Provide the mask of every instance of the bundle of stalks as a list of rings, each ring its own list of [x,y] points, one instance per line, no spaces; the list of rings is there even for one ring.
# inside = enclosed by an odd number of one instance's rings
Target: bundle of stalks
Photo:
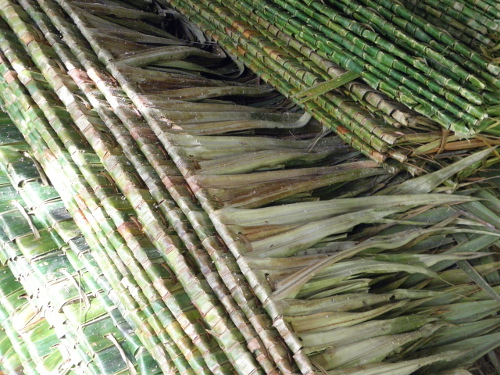
[[[248,2],[172,2],[284,95],[254,76],[182,16],[161,2],[151,5],[133,1],[117,3],[40,0],[0,0],[0,101],[9,118],[1,118],[0,165],[3,172],[0,227],[4,246],[1,260],[24,285],[32,303],[71,344],[71,362],[56,362],[71,372],[97,373],[264,374],[468,374],[475,361],[492,352],[498,344],[500,203],[494,168],[499,159],[488,114],[496,104],[498,66],[476,51],[466,63],[466,69],[485,68],[467,76],[459,65],[466,47],[441,48],[449,41],[443,31],[418,36],[420,44],[409,44],[420,53],[436,53],[420,46],[426,42],[449,59],[449,70],[429,64],[398,62],[402,52],[388,43],[410,43],[411,38],[391,25],[379,26],[383,16],[408,32],[421,20],[400,6],[394,7],[382,1],[338,2],[331,6],[305,2],[258,3],[253,13]],[[47,354],[5,350],[0,347],[2,368],[32,367]],[[351,37],[359,31],[391,52],[379,52],[380,65],[355,69],[373,50],[366,41]],[[340,68],[335,45],[321,42],[322,32],[333,41],[353,46]],[[416,80],[393,96],[397,68]],[[485,132],[464,145],[457,135],[440,132],[440,125],[455,132]],[[440,153],[431,163],[416,162],[417,156]],[[8,326],[0,335],[13,344],[13,327]],[[405,162],[406,169],[423,175],[412,179],[395,161]],[[396,168],[384,168],[362,154]],[[483,92],[483,80],[493,85]],[[53,292],[63,286],[64,294]]]
[[[3,124],[3,131],[15,137],[4,138],[0,148],[2,177],[8,182],[2,185],[1,204],[2,210],[1,229],[3,249],[2,259],[26,288],[25,296],[36,308],[36,315],[46,316],[51,325],[55,327],[58,337],[64,337],[62,348],[66,358],[62,365],[52,359],[52,369],[47,369],[38,373],[65,373],[65,368],[92,373],[128,373],[137,360],[137,366],[148,373],[158,373],[158,367],[149,354],[141,345],[134,333],[110,298],[115,298],[113,290],[103,277],[89,253],[89,249],[53,187],[49,186],[46,176],[29,154],[29,147],[12,124]],[[40,329],[39,335],[43,337],[46,333]],[[133,357],[133,361],[129,360],[127,355]]]
[[[434,25],[445,29],[454,38],[488,56],[498,56],[496,45],[500,35],[497,21],[500,15],[500,6],[494,1],[447,1],[440,2],[427,0],[422,2],[412,1],[401,3],[414,13],[426,19]]]
[[[412,152],[417,144],[429,143],[440,139],[439,126],[456,134],[443,134],[440,142],[426,152],[439,152],[441,148],[465,147],[464,143],[454,143],[462,137],[477,134],[498,136],[498,111],[499,67],[497,61],[459,42],[447,33],[407,10],[399,3],[379,1],[293,2],[276,0],[268,2],[233,2],[221,1],[191,2],[175,1],[171,3],[284,94],[292,99],[355,147],[376,160],[383,161],[388,158],[404,161],[410,156],[420,155]],[[484,145],[485,138],[478,137],[473,147]],[[489,137],[493,145],[497,138]],[[359,77],[364,82],[352,81]]]

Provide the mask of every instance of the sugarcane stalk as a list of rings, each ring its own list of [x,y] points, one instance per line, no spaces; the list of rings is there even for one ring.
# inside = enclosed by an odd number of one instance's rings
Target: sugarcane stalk
[[[488,34],[488,28],[485,26],[463,14],[456,10],[438,2],[434,1],[425,1],[429,6],[443,12],[457,21],[461,24],[465,25],[467,29],[471,29],[482,35],[487,36]],[[421,4],[424,6],[427,4]]]
[[[373,150],[365,143],[360,142],[358,138],[353,134],[349,132],[346,128],[342,126],[338,126],[337,129],[340,136],[347,142],[351,144],[359,149],[363,152],[378,160],[384,160],[383,156]],[[266,70],[259,67],[265,66],[262,62],[258,62],[252,59],[251,66],[259,72],[270,82],[275,82],[276,75],[272,76],[268,76]],[[326,124],[332,123],[328,118],[328,115],[326,116],[321,113],[322,112],[317,106],[307,102],[305,102],[306,107],[314,108],[315,117],[318,118]],[[290,89],[288,85],[282,86],[282,84],[278,84],[286,91]],[[282,70],[279,67],[278,71]],[[199,10],[202,12],[205,10]]]
[[[132,117],[128,113],[123,111],[123,107],[119,107],[117,112],[120,116],[121,115],[123,114],[122,119],[128,119],[128,123],[126,120],[126,124],[129,124]],[[153,165],[160,167],[162,167],[162,164],[157,162],[154,158],[158,156],[149,152],[148,156],[153,157]],[[150,142],[149,139],[143,136],[139,139],[146,145]],[[260,330],[269,342],[270,338],[268,335],[265,330]],[[275,344],[273,349],[272,347],[272,352],[276,353],[277,347]],[[101,89],[102,87],[102,83],[108,83],[107,82],[102,80],[102,79],[96,82],[101,82]],[[197,226],[195,227],[200,229],[204,227],[201,225],[195,225]],[[205,241],[209,243],[210,243],[210,239],[206,237]],[[140,133],[136,130],[134,130],[135,134],[140,135]],[[110,93],[110,90],[106,88],[106,89],[105,93]],[[172,210],[168,208],[169,212],[172,212]],[[162,196],[162,201],[164,201],[163,197]],[[244,305],[248,306],[250,305],[246,304]],[[226,300],[225,297],[224,300]],[[113,100],[112,103],[114,102]],[[190,217],[192,216],[187,216]],[[109,94],[108,95],[109,98]]]
[[[343,17],[332,9],[325,6],[319,6],[319,4],[308,4],[308,6],[296,7],[303,10],[309,17],[314,17],[324,25],[337,32],[345,37],[349,38],[350,33],[344,32],[338,27],[342,26],[358,35],[358,38],[366,38],[368,42],[378,45],[383,49],[387,51],[385,57],[379,56],[384,53],[380,51],[373,55],[384,63],[388,62],[390,66],[398,69],[398,60],[389,61],[389,54],[404,61],[425,73],[426,76],[431,77],[439,82],[446,88],[464,96],[468,100],[476,104],[481,104],[482,100],[477,93],[464,91],[463,87],[453,80],[440,74],[432,69],[420,60],[412,58],[404,51],[398,48],[384,40],[376,33],[352,20]],[[418,80],[420,74],[407,67],[401,66],[401,70],[410,75]],[[315,15],[314,10],[318,10],[328,18]],[[362,45],[356,38],[351,38],[353,42]],[[438,88],[432,88],[434,89],[443,94]],[[399,41],[403,42],[400,38],[395,38]],[[370,48],[366,51],[370,54]],[[460,86],[463,90],[460,94]]]
[[[449,8],[454,9],[461,14],[468,17],[472,20],[474,20],[478,23],[486,26],[489,30],[496,31],[499,27],[498,23],[496,22],[496,18],[492,18],[488,17],[490,12],[485,13],[479,12],[473,8],[469,7],[468,5],[458,1],[452,0],[444,0],[442,4],[446,4]],[[500,13],[494,8],[489,7],[488,9],[493,13],[492,16],[494,17],[498,17]]]
[[[403,101],[406,105],[410,105],[422,113],[435,119],[442,124],[446,119],[446,115],[436,109],[432,109],[430,106],[424,107],[427,105],[425,101],[426,99],[419,100],[415,95],[413,99],[409,100],[409,96],[405,98],[393,90],[397,85],[394,79],[401,80],[410,87],[428,98],[432,97],[424,88],[414,81],[404,80],[402,74],[396,72],[386,68],[384,65],[379,65],[375,66],[365,65],[366,70],[362,73],[365,80],[373,87],[381,89],[397,100]],[[322,50],[327,51],[331,54],[333,45],[325,39],[325,43],[318,47]],[[306,35],[304,30],[302,29],[296,34],[302,38],[307,38],[308,42],[312,42],[314,40],[312,35]],[[379,76],[384,77],[384,82],[376,78],[375,80],[370,77],[371,72]],[[341,51],[340,49],[334,50],[336,55],[336,59],[341,58]],[[450,109],[449,104],[447,104],[443,101],[440,103],[446,108]],[[416,103],[414,102],[415,98],[420,104],[420,106],[414,107]],[[359,53],[363,54],[362,50],[357,49]],[[387,85],[392,82],[392,88]],[[386,73],[393,75],[390,78]],[[435,118],[437,114],[441,119]],[[358,47],[352,46],[355,50]],[[353,55],[355,59],[359,58]],[[436,97],[439,102],[441,100]]]
[[[391,32],[399,38],[407,43],[421,53],[427,55],[432,58],[440,60],[445,66],[458,75],[469,82],[475,87],[480,89],[484,88],[484,84],[476,77],[471,76],[468,72],[464,71],[461,67],[446,59],[440,59],[440,55],[424,45],[417,43],[413,43],[411,39],[405,34],[391,25],[384,23],[382,18],[375,14],[375,12],[356,3],[349,3],[342,1],[346,6],[341,8],[346,11],[348,7],[354,11],[358,12],[368,19],[374,22],[378,26],[382,28],[387,27],[391,30]]]
[[[163,142],[170,146],[168,149],[170,154],[173,155],[175,160],[186,177],[187,176],[191,176],[192,171],[187,168],[184,160],[185,156],[179,154],[183,153],[176,148],[182,149],[176,144],[173,137],[171,142],[166,135],[162,138]],[[206,200],[203,202],[205,205],[205,207],[210,207],[211,202],[207,202],[207,198],[203,196],[203,191],[196,191],[197,195]],[[276,324],[279,328],[281,332],[286,334],[286,330],[280,327],[281,322],[277,319]],[[150,122],[153,122],[155,113],[150,112],[146,114],[151,115]],[[264,286],[257,291],[261,297],[263,294]],[[293,339],[289,336],[288,335],[287,339],[290,344]],[[224,228],[219,228],[219,232],[224,232]],[[233,249],[237,248],[238,244],[233,244]],[[162,133],[167,133],[166,129],[162,129]],[[158,134],[159,126],[155,129]],[[225,237],[227,238],[231,238],[230,234]],[[129,89],[129,93],[133,93],[133,91]],[[240,265],[244,265],[244,263],[240,261]]]
[[[166,243],[157,239],[160,237],[164,239],[171,237],[164,232],[163,233],[161,228],[158,224],[154,227],[148,226],[144,227],[145,232],[149,235],[151,240],[164,251],[165,254],[170,253],[171,257],[172,258],[166,257],[170,262],[175,261],[180,261],[178,266],[173,262],[170,267],[179,268],[182,262],[181,258],[178,254],[175,258],[172,250],[174,245],[169,241]],[[98,153],[100,148],[102,148],[102,155],[99,155],[105,163],[108,162],[110,172],[113,174],[111,166],[112,164],[115,169],[121,165],[111,158],[104,158],[104,155],[110,153],[101,145],[105,144],[97,138],[99,134],[94,131],[93,136],[86,135],[88,141],[93,144]],[[189,269],[184,264],[182,267],[185,276],[179,277],[179,279],[184,281],[186,289],[189,295],[191,288],[194,289],[191,293],[193,296],[195,291],[200,298],[200,291],[196,292],[196,288],[197,287],[192,287],[198,282],[194,274],[190,276],[185,272]],[[126,181],[126,174],[118,169],[115,176],[119,186],[120,185],[120,181],[125,179],[125,185],[121,186],[125,192],[129,191],[130,196],[139,197],[138,193],[134,193],[134,187],[133,189],[134,182]],[[139,218],[146,221],[144,222],[150,222],[152,213],[151,212],[139,211],[138,213]],[[89,124],[77,124],[91,134]],[[238,353],[227,353],[229,356],[233,355],[240,361],[244,360],[243,356],[238,357]],[[68,96],[68,92],[65,92],[66,96],[60,98],[68,100],[66,104],[69,107],[71,99]],[[38,64],[41,66],[50,64],[49,62],[42,59]],[[80,113],[73,115],[81,122],[83,118]],[[135,198],[130,204],[139,205],[141,201],[137,202]],[[221,308],[219,308],[215,310],[211,309],[213,315]],[[204,352],[210,355],[210,352],[205,349]],[[227,335],[229,339],[233,339],[231,335]],[[143,204],[143,208],[146,209],[146,204]],[[213,358],[217,364],[216,357]],[[55,76],[50,77],[55,80]],[[203,309],[207,307],[199,306]],[[202,344],[199,340],[197,343]],[[131,240],[130,236],[127,240]],[[147,268],[152,272],[154,271]],[[171,300],[169,301],[173,302],[175,301]],[[94,141],[97,143],[92,143]]]
[[[82,273],[86,284],[92,291],[102,307],[106,308],[109,318],[113,320],[115,326],[120,327],[120,332],[126,335],[128,344],[136,347],[141,346],[136,336],[126,333],[132,330],[117,311],[115,306],[101,291],[101,287],[111,296],[111,288],[107,281],[101,276],[86,251],[87,244],[81,244],[82,239],[77,237],[78,229],[69,227],[68,219],[59,213],[65,209],[60,201],[59,207],[55,205],[58,195],[51,186],[45,186],[35,179],[38,177],[38,170],[34,169],[31,175],[24,176],[26,182],[22,184],[12,181],[18,187],[18,191],[22,198],[30,200],[29,207],[37,214],[37,218],[41,218],[43,223],[61,235],[61,237],[52,231],[51,237],[55,242],[55,248],[68,242],[70,246],[64,249],[69,261],[75,270],[87,269],[88,273]],[[9,166],[15,165],[15,158],[24,158],[23,154],[15,153],[8,164],[3,164],[4,170],[8,165],[11,173],[13,169]],[[154,363],[148,364],[152,360],[143,355],[141,360],[146,362],[147,366],[152,373],[159,367]],[[34,244],[27,242],[22,242],[23,248],[29,251]],[[4,158],[9,154],[2,149],[2,164],[10,160]],[[78,250],[80,258],[86,260],[85,265],[79,260],[77,254],[71,251]],[[39,196],[41,192],[45,199],[50,198],[50,205]],[[45,235],[44,244],[51,243]],[[67,277],[73,280],[72,276],[66,273]],[[61,254],[57,259],[63,259]],[[12,179],[12,173],[8,176]]]
[[[459,43],[449,35],[443,32],[428,22],[421,18],[416,16],[410,12],[403,5],[396,3],[390,3],[385,0],[377,0],[375,1],[364,1],[367,5],[372,5],[376,2],[386,9],[391,10],[393,14],[401,17],[410,22],[414,23],[418,29],[413,31],[418,38],[436,47],[440,53],[448,53],[446,47],[454,49],[459,55],[453,54],[449,55],[458,63],[473,68],[481,74],[479,67],[487,70],[492,74],[497,74],[499,67],[489,63],[482,56],[463,44]],[[390,17],[393,22],[398,22],[403,25],[402,20],[398,19],[382,9],[377,8],[386,18]],[[436,39],[444,43],[447,47],[440,46]],[[472,61],[478,65],[469,65],[469,61]],[[485,80],[487,79],[483,76]]]
[[[62,173],[63,176],[71,172],[71,164],[64,161],[64,157],[60,153],[52,154],[44,144],[40,143],[43,139],[36,129],[27,128],[27,124],[32,125],[43,120],[34,113],[29,112],[30,107],[34,111],[40,113],[35,104],[28,102],[24,104],[24,113],[19,106],[18,100],[22,100],[26,101],[22,90],[16,92],[16,95],[11,95],[7,87],[4,87],[3,93],[5,102],[4,105],[13,116],[16,115],[13,119],[16,124],[23,132],[30,142],[35,142],[34,152],[40,162],[48,173],[55,178]],[[75,204],[74,197],[79,195],[83,189],[75,190],[74,186],[69,185],[58,191],[66,200],[71,199],[68,207],[76,219],[81,219],[81,214],[78,210],[78,205]],[[98,239],[89,227],[89,222],[85,220],[85,224],[80,227],[85,234],[91,244],[97,249],[100,247],[99,242],[104,239]],[[152,352],[162,367],[168,369],[170,365],[169,361],[161,357],[166,355],[166,353],[162,353],[162,349],[158,348]],[[139,314],[133,314],[131,318],[135,320],[135,326],[141,326],[141,330],[145,330],[152,329],[144,324],[145,316],[143,312],[139,312]],[[56,137],[48,131],[46,127],[41,127],[42,134],[45,135],[47,140],[53,144]],[[57,168],[54,171],[55,164],[48,164],[47,160],[57,161],[56,155],[61,158],[62,165],[66,165],[65,169]],[[0,66],[3,70],[2,74],[9,76],[12,74],[12,70],[5,71],[7,62],[4,57]],[[147,340],[143,335],[146,343],[150,340],[154,342],[158,338],[153,334],[149,334]],[[124,306],[135,306],[136,302],[130,302]],[[123,298],[128,298],[130,295],[124,291]],[[115,281],[114,286],[120,285],[119,281]],[[122,273],[124,271],[123,266],[119,265]],[[100,259],[105,259],[109,256],[107,254]],[[15,84],[15,81],[10,81],[11,86]],[[27,115],[31,115],[31,118],[23,118]],[[121,272],[115,270],[117,276]],[[75,174],[69,178],[73,179]],[[113,276],[114,272],[109,275]]]

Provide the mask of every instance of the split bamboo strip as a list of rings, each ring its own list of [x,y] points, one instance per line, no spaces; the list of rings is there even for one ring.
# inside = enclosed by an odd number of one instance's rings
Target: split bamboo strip
[[[76,366],[86,368],[92,373],[96,373],[94,364],[90,362],[87,356],[69,328],[62,324],[69,323],[67,319],[58,319],[57,314],[51,315],[47,296],[40,300],[39,291],[35,289],[41,285],[32,278],[46,267],[40,263],[48,264],[46,259],[41,257],[40,262],[32,269],[17,247],[13,247],[9,239],[16,233],[16,241],[21,240],[22,236],[22,225],[18,225],[14,228],[6,228],[4,219],[8,217],[12,220],[13,212],[2,212],[2,223],[1,238],[3,250],[17,258],[7,261],[7,265],[15,272],[15,277],[7,267],[2,267],[2,288],[7,288],[2,291],[2,324],[11,324],[10,329],[16,338],[15,348],[21,349],[20,345],[25,345],[27,350],[23,357],[30,356],[33,361],[33,365],[26,365],[38,373],[57,373],[70,371]],[[25,290],[17,280],[25,282],[29,289]],[[12,288],[14,283],[20,286],[19,292]],[[56,287],[61,282],[56,279],[51,284]],[[26,229],[32,234],[30,225],[26,225]],[[10,195],[2,193],[2,198]],[[82,363],[82,357],[87,359]],[[20,344],[17,337],[21,339]],[[58,337],[62,337],[60,342]],[[48,317],[48,321],[44,317]]]
[[[141,219],[150,225],[144,227],[144,231],[149,234],[151,240],[155,242],[156,246],[157,246],[163,250],[165,254],[172,253],[172,247],[174,246],[170,241],[166,242],[158,240],[158,236],[165,238],[168,238],[166,232],[162,235],[160,226],[160,233],[158,233],[158,227],[154,228],[156,231],[150,226],[152,225],[151,218],[151,212],[146,212],[136,209],[137,215],[148,215],[149,218],[146,221],[146,216],[142,216]],[[111,174],[113,174],[117,167],[120,167],[120,163],[115,161],[110,158],[104,158],[105,155],[110,155],[109,151],[104,147],[102,147],[104,142],[96,138],[95,135],[99,133],[94,133],[94,138],[88,135],[87,140],[90,142],[99,142],[99,146],[95,146],[98,144],[93,144],[97,152],[99,153],[99,147],[103,148],[101,158],[106,162],[110,163],[108,169]],[[241,371],[248,371],[253,372],[251,365],[252,360],[247,358],[248,364],[246,365],[240,362],[245,361],[245,355],[243,351],[235,351],[234,348],[226,354],[232,357],[235,363],[241,363],[236,367]],[[186,276],[178,275],[180,280],[184,280],[184,285],[189,294],[194,295],[191,289],[197,290],[193,285],[196,280],[193,273],[189,278],[189,282],[187,282],[189,273],[185,271],[189,270],[188,269],[184,264],[183,269],[183,274]],[[138,197],[134,192],[134,187],[135,183],[128,181],[124,181],[125,185],[121,186],[123,190],[127,193],[128,189],[130,194],[134,194],[136,198]],[[196,304],[200,306],[202,310],[206,309],[200,301],[201,296],[199,291],[197,294],[197,298],[193,298],[192,301],[196,301]],[[74,119],[80,121],[80,122],[85,120],[80,111],[77,115],[78,110],[76,108],[76,112],[73,113]],[[67,97],[68,93],[66,90],[65,93],[67,95],[60,95],[62,100],[68,100],[67,105],[68,107],[70,102],[74,105],[75,101]],[[51,63],[43,58],[38,63],[40,67],[46,66],[45,67],[47,70],[47,65]],[[207,323],[211,326],[216,322],[222,325],[222,323],[218,321],[222,318],[210,322],[210,318],[207,316],[204,318],[207,319]],[[92,131],[89,126],[89,124],[81,125],[84,132]],[[210,350],[210,346],[204,347],[204,351],[207,355],[211,355]],[[15,18],[14,14],[10,12],[7,18],[9,22]],[[126,174],[118,169],[116,176],[122,175],[122,179]],[[57,83],[57,76],[51,73],[50,79],[52,79]],[[197,343],[200,344],[200,340],[202,342],[202,338],[198,333],[197,338]],[[35,42],[31,42],[29,46],[31,49],[35,48]],[[213,369],[218,367],[213,367],[213,362],[208,362],[208,366]],[[140,201],[135,203],[135,200],[132,204],[137,207],[141,204]],[[179,265],[171,264],[171,268],[178,269]],[[9,12],[12,8],[8,8],[4,5],[4,11]],[[120,177],[115,177],[115,179],[120,186]],[[229,340],[228,347],[235,346]],[[209,309],[213,312],[210,313],[212,314],[216,313],[213,307]],[[220,362],[220,365],[223,366],[224,362]],[[36,56],[33,51],[33,55],[36,59]],[[62,84],[55,84],[59,87]],[[217,360],[213,357],[212,361]],[[111,163],[114,166],[111,169]],[[221,367],[221,370],[224,371],[223,368],[225,367]],[[73,107],[74,112],[76,107]],[[63,89],[59,88],[58,91]],[[230,334],[228,338],[231,338]],[[214,371],[220,371],[219,369]],[[202,348],[200,346],[200,351]],[[211,348],[214,350],[214,347]],[[226,337],[228,336],[226,333]],[[247,368],[247,370],[243,369]],[[146,269],[149,270],[150,268]]]

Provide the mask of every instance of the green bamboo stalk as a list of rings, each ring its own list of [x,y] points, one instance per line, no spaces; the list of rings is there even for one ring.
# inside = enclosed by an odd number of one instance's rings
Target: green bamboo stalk
[[[471,41],[479,42],[487,46],[493,45],[494,43],[488,36],[468,27],[454,18],[442,11],[433,7],[428,4],[420,3],[415,3],[416,8],[412,10],[415,13],[424,19],[426,14],[429,14],[429,19],[435,26],[440,27],[445,26],[448,32],[464,43],[473,47],[474,43]]]
[[[292,45],[299,51],[303,53],[303,49],[307,47],[303,45],[295,45],[298,43],[292,39],[279,31],[279,30],[275,28],[272,25],[268,24],[264,25],[266,26],[267,30],[273,30],[272,34],[282,38],[287,41],[286,42],[286,43]],[[345,107],[346,104],[345,101],[337,99],[336,103],[337,103]],[[263,22],[263,20],[261,19],[257,19],[258,22]],[[367,121],[360,121],[361,124],[363,124]],[[291,52],[288,48],[287,52],[288,54]],[[331,67],[327,69],[330,69],[327,71],[331,71]],[[350,113],[352,116],[352,109]],[[280,69],[277,66],[276,69]],[[377,127],[371,127],[373,128],[371,129],[375,128]],[[317,62],[317,59],[314,61]]]
[[[470,71],[475,72],[490,85],[498,87],[499,85],[498,79],[494,78],[489,71],[494,72],[499,68],[492,64],[485,63],[481,57],[474,59],[479,55],[471,51],[463,57],[451,52],[455,45],[459,45],[461,50],[466,47],[446,34],[438,31],[437,36],[434,32],[433,37],[443,40],[443,36],[447,36],[447,40],[452,42],[448,46],[442,45],[434,39],[429,37],[423,30],[419,28],[415,29],[415,25],[410,24],[408,21],[395,17],[391,13],[387,14],[387,10],[375,4],[373,6],[379,10],[388,19],[392,20],[397,23],[400,27],[412,34],[416,33],[415,35],[421,40],[435,48],[439,52],[450,56],[453,60],[459,63]],[[450,77],[454,77],[455,80],[459,81],[461,80],[452,73],[441,65],[437,64],[432,60],[427,60],[435,69]],[[499,100],[491,98],[489,93],[480,94],[485,102],[491,103],[495,103]],[[419,24],[426,29],[425,30],[429,29],[433,30],[433,27],[427,22]],[[391,35],[389,36],[394,42],[406,46],[400,40]],[[414,22],[416,18],[411,13],[411,20]],[[483,67],[480,67],[474,62],[479,61]]]
[[[493,1],[489,0],[466,0],[466,2],[474,6],[475,7],[480,8],[485,10],[489,10],[490,7],[494,12],[494,9],[500,10],[500,6]]]
[[[248,15],[259,24],[262,24],[267,30],[272,31],[272,34],[284,41],[290,46],[305,56],[313,61],[323,70],[329,73],[331,77],[337,77],[345,73],[342,69],[332,64],[330,61],[323,58],[316,52],[305,45],[283,33],[272,25],[263,23],[265,21],[257,17],[256,19],[252,12]],[[375,99],[375,101],[370,103],[385,111],[389,115],[397,113],[399,110],[389,103],[387,102],[387,98],[380,98],[373,94],[365,97],[368,99]],[[357,82],[355,85],[347,85],[350,91],[351,91],[360,98],[364,94],[358,94],[359,90],[365,88]],[[239,3],[235,5],[240,7]],[[242,10],[245,11],[244,7]],[[403,122],[407,124],[404,120]]]
[[[367,127],[371,133],[375,134],[383,139],[388,142],[393,143],[395,138],[389,133],[394,130],[386,128],[379,125],[372,125],[373,121],[365,116],[363,120],[363,114],[351,109],[349,112],[354,118],[357,118],[357,121]],[[366,134],[364,130],[355,127],[353,130],[368,142],[376,142],[373,144],[377,144],[377,140],[372,138],[374,137]],[[334,100],[331,95],[327,102],[322,102],[322,106],[329,106],[329,101],[333,100],[336,104],[337,103],[344,108],[346,108],[346,102],[340,99]],[[379,150],[384,147],[378,143]],[[271,25],[267,25],[268,29]],[[279,66],[275,68],[279,70]],[[285,66],[288,64],[284,64]]]

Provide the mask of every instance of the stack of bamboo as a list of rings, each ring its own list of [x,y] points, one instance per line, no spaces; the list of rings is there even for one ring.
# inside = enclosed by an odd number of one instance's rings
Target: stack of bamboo
[[[332,63],[331,43],[320,43],[324,17],[301,19],[315,2],[262,3],[255,12],[245,13],[245,1],[224,7],[216,2],[172,2],[261,75],[256,77],[174,9],[140,1],[0,0],[0,104],[6,113],[0,117],[0,371],[26,374],[471,374],[474,362],[485,355],[492,372],[500,370],[494,349],[500,341],[499,269],[500,199],[495,164],[500,160],[494,146],[497,127],[487,116],[495,116],[498,64],[469,59],[478,75],[466,75],[451,69],[460,79],[443,75],[446,70],[432,66],[425,71],[438,83],[448,104],[440,107],[425,100],[436,96],[409,85],[400,95],[390,96],[392,77],[380,76],[375,90],[370,68],[347,70]],[[400,6],[393,9],[382,1],[365,2],[382,16],[363,14],[361,6],[348,12],[353,2],[337,2],[335,6],[322,5],[313,14],[350,14],[353,33],[361,14],[365,22],[384,16],[383,7],[417,17]],[[450,130],[483,133],[462,147],[457,135],[441,133],[439,124]],[[297,35],[316,35],[318,44],[284,37],[287,26],[296,28]],[[432,163],[418,163],[418,154],[442,152]],[[406,168],[423,175],[413,179],[394,161],[404,161]],[[362,34],[385,44],[370,25]],[[444,30],[430,44],[442,42]],[[283,5],[292,16],[275,10]],[[261,77],[282,91],[260,82]]]

